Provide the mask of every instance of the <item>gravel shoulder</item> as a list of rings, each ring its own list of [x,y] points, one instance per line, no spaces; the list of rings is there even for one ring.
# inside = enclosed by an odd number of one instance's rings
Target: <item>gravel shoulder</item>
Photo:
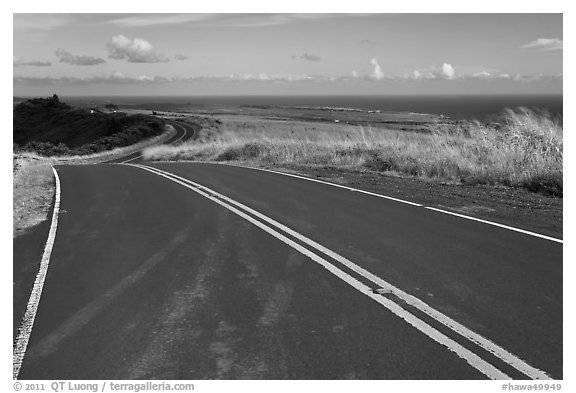
[[[563,199],[545,196],[522,189],[479,185],[469,185],[453,184],[431,180],[370,172],[348,171],[336,168],[330,168],[295,166],[288,167],[262,166],[263,168],[301,175],[377,193],[473,217],[503,224],[561,239],[563,238]]]

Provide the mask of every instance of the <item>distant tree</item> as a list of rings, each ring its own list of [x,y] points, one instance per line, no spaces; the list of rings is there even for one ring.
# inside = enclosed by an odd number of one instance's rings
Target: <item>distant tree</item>
[[[48,106],[59,106],[60,102],[59,98],[57,94],[55,94],[51,97],[49,97],[48,96],[47,101]]]

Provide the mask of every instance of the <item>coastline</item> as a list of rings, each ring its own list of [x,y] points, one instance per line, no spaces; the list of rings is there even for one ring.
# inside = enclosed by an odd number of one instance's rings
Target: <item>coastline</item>
[[[448,94],[442,95],[438,94],[418,95],[405,94],[403,95],[353,95],[349,96],[331,95],[294,95],[290,96],[266,95],[226,96],[218,95],[200,96],[196,95],[160,96],[63,96],[66,100],[80,104],[112,102],[124,106],[163,110],[169,108],[193,107],[196,111],[203,110],[212,111],[219,108],[238,108],[250,106],[258,106],[272,108],[338,108],[367,111],[376,111],[394,113],[416,113],[448,116],[455,119],[480,119],[500,113],[505,107],[538,107],[549,111],[555,115],[563,116],[563,94]]]

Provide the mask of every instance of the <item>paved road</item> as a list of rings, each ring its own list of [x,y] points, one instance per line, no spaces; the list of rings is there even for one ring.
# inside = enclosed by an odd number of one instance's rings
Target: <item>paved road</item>
[[[42,256],[50,225],[50,221],[46,221],[24,234],[13,240],[13,277],[13,334],[16,336],[18,328],[26,307],[30,294],[30,289],[34,283],[35,276],[38,270],[38,264]],[[184,122],[172,121],[167,121],[175,127],[176,134],[163,144],[174,144],[184,142],[197,137],[197,130],[200,126]],[[128,162],[137,163],[142,161],[141,150],[115,159],[106,163],[117,163]],[[53,214],[51,210],[49,217]]]
[[[167,121],[176,129],[176,134],[163,144],[173,144],[185,142],[190,139],[193,139],[197,137],[196,130],[199,126],[183,122],[171,121]],[[128,155],[117,158],[106,162],[107,163],[113,163],[142,162],[142,151],[138,151]]]
[[[62,213],[43,294],[20,375],[24,379],[123,379],[140,378],[181,379],[241,378],[294,379],[466,379],[487,378],[486,372],[437,340],[392,309],[396,306],[512,378],[528,377],[411,305],[396,298],[390,310],[374,299],[389,296],[374,285],[375,296],[357,289],[370,282],[323,253],[325,259],[361,284],[350,284],[306,255],[320,252],[289,234],[284,241],[223,206],[227,202],[221,195],[211,200],[187,187],[136,166],[120,165],[58,166],[62,187]],[[529,364],[555,378],[562,378],[562,244],[393,201],[286,176],[243,168],[212,164],[164,163],[150,165],[207,187],[253,209],[315,241],[429,305],[432,309],[487,339]],[[289,243],[299,242],[300,251]],[[255,213],[244,213],[256,221]]]

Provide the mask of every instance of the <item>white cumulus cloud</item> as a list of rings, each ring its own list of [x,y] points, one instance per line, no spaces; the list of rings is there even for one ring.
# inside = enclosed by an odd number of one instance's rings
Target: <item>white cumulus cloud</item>
[[[447,63],[443,63],[441,68],[441,72],[442,76],[448,79],[453,79],[455,76],[455,71],[453,67],[449,64]]]
[[[110,55],[107,57],[118,60],[125,60],[134,63],[151,63],[168,62],[169,60],[165,55],[159,54],[149,42],[143,39],[137,38],[132,39],[121,35],[119,35],[114,37],[106,44]]]
[[[370,62],[373,68],[370,76],[376,80],[380,80],[384,78],[384,73],[381,68],[381,67],[378,62],[375,58],[372,58]]]
[[[494,76],[490,73],[486,71],[482,71],[474,73],[471,76],[474,78],[485,79],[489,79],[493,77]]]

